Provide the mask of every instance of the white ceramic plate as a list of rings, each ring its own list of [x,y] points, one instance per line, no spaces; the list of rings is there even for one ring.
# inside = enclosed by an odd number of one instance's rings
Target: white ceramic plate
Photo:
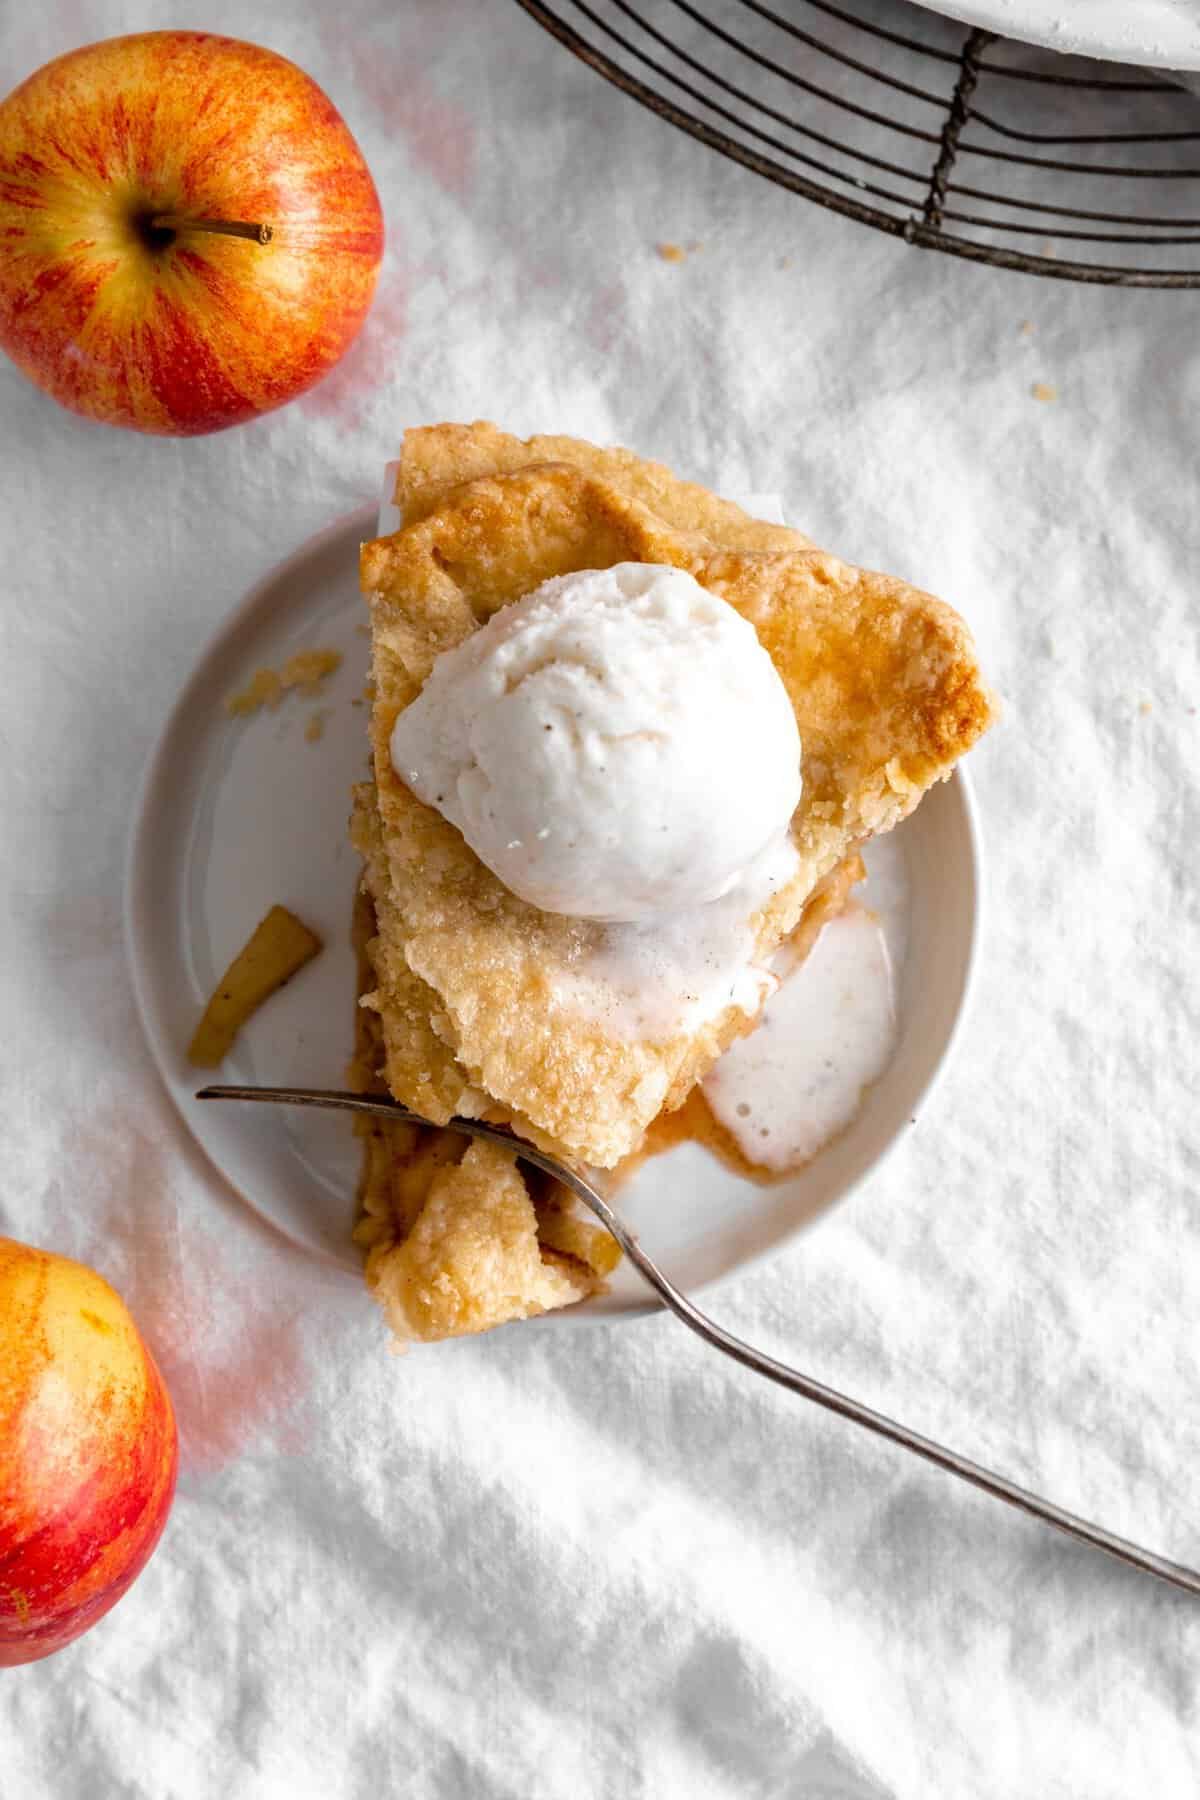
[[[1171,70],[1200,70],[1200,0],[924,0],[935,11],[1008,37],[1045,46],[1055,51]]]
[[[214,638],[176,701],[146,773],[135,822],[127,878],[126,929],[133,983],[151,1050],[182,1118],[215,1167],[248,1203],[292,1240],[358,1274],[361,1262],[350,1242],[360,1151],[345,1115],[195,1101],[201,1079],[184,1054],[204,1003],[223,969],[271,903],[284,902],[324,936],[325,951],[250,1021],[219,1078],[248,1083],[340,1086],[351,1048],[355,970],[348,929],[359,862],[346,837],[351,785],[366,771],[365,710],[359,705],[369,658],[356,570],[358,543],[376,531],[373,505],[351,515],[301,548],[250,593]],[[621,1209],[675,1278],[693,1291],[774,1250],[861,1180],[913,1121],[949,1048],[965,1001],[977,931],[978,845],[966,781],[960,774],[931,793],[894,839],[903,845],[911,899],[909,949],[899,982],[897,1054],[849,1129],[799,1174],[770,1188],[739,1180],[700,1149],[687,1145],[651,1163],[621,1192]],[[297,648],[340,648],[345,661],[319,701],[288,695],[280,710],[232,720],[223,704],[261,666],[278,666]],[[654,1307],[633,1270],[621,1269],[609,1295],[548,1319],[636,1314]],[[329,712],[321,741],[305,741],[307,719],[318,709]]]

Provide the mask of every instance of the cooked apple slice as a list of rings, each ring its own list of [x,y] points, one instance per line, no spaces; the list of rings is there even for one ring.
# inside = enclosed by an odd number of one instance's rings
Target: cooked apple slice
[[[322,940],[284,906],[274,905],[260,922],[248,942],[229,965],[208,1003],[188,1051],[190,1062],[201,1067],[215,1067],[227,1056],[243,1023],[269,998],[322,949]]]

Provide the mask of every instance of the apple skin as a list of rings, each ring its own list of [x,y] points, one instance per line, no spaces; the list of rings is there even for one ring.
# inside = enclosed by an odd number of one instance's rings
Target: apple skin
[[[173,1501],[178,1465],[178,1439],[173,1409],[164,1383],[122,1300],[101,1276],[76,1262],[0,1237],[0,1668],[35,1661],[65,1647],[99,1620],[131,1586],[159,1541]]]
[[[346,123],[320,88],[298,67],[269,50],[208,32],[167,30],[111,39],[76,50],[42,67],[0,103],[0,347],[37,384],[78,414],[164,436],[201,434],[237,424],[289,401],[321,379],[346,351],[371,306],[383,248],[383,218],[373,181]],[[148,223],[160,214],[271,225],[268,245],[199,231],[191,223],[167,234]]]

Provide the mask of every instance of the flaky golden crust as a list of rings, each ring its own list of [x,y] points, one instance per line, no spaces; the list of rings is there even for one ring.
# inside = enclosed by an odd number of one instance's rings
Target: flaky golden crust
[[[502,1154],[492,1162],[466,1161],[467,1141],[457,1132],[365,1115],[355,1122],[364,1147],[360,1218],[353,1237],[367,1254],[368,1280],[398,1343],[432,1340],[479,1330],[602,1292],[621,1255],[610,1235],[576,1213],[572,1196],[558,1184]],[[368,842],[366,881],[355,906],[354,941],[361,960],[360,989],[369,1003],[358,1008],[355,1057],[348,1078],[356,1092],[387,1092],[383,1022],[378,1008],[394,1020],[396,1010],[381,999],[386,984],[376,965],[382,941],[369,891],[375,861]],[[788,947],[798,963],[805,958],[824,921],[841,910],[854,883],[864,878],[861,858],[852,854],[814,891]],[[633,1161],[668,1144],[667,1118],[688,1116],[661,1114]],[[523,1185],[533,1211],[526,1210],[510,1187],[510,1166]],[[360,793],[360,804],[373,812],[373,789]],[[550,1273],[541,1276],[533,1263],[535,1253]],[[632,1162],[615,1171],[618,1181],[633,1169]],[[492,1193],[491,1170],[505,1192]],[[756,1172],[739,1164],[738,1173]]]
[[[603,926],[539,912],[517,899],[476,859],[455,828],[413,796],[390,767],[390,733],[397,714],[419,691],[439,653],[468,637],[493,613],[554,575],[631,560],[684,567],[753,622],[793,701],[804,751],[804,794],[792,824],[800,870],[752,922],[756,960],[764,960],[799,920],[807,895],[857,842],[898,822],[986,728],[993,713],[965,626],[951,609],[897,580],[861,571],[815,550],[718,550],[728,503],[717,502],[713,537],[678,531],[616,486],[561,463],[528,466],[441,492],[437,510],[363,548],[360,575],[371,608],[376,692],[372,720],[376,794],[385,864],[372,884],[402,1003],[427,1007],[431,1033],[449,1052],[464,1089],[489,1095],[533,1142],[607,1168],[632,1150],[657,1112],[678,1104],[718,1054],[748,1025],[744,1012],[732,1007],[695,1031],[657,1040],[613,1036],[559,1002],[560,979],[600,944]],[[389,1020],[390,982],[381,987],[390,1084],[400,1099],[442,1120],[460,1103],[426,1084]]]
[[[574,1200],[560,1185],[491,1145],[489,1155],[468,1158],[466,1138],[455,1131],[372,1115],[360,1115],[355,1125],[365,1151],[354,1240],[367,1254],[367,1278],[397,1341],[429,1340],[481,1330],[601,1292],[621,1253],[607,1232],[574,1212]],[[366,814],[364,852],[368,859],[365,882],[356,899],[352,936],[358,956],[361,1003],[356,1012],[355,1053],[346,1079],[354,1092],[387,1093],[383,1022],[377,1007],[384,982],[377,965],[384,944],[369,890],[375,846],[371,841],[373,802],[359,794],[359,807]],[[385,1007],[395,1029],[397,1007]]]
[[[812,547],[809,539],[796,529],[755,519],[738,506],[699,485],[681,480],[667,467],[620,448],[600,448],[585,441],[561,435],[539,435],[523,441],[484,420],[468,424],[447,424],[411,429],[405,433],[393,497],[405,524],[413,524],[441,506],[451,489],[481,477],[509,473],[535,464],[560,463],[597,478],[647,507],[661,520],[678,531],[703,533],[711,542],[733,550],[787,550]]]
[[[437,993],[413,973],[406,959],[404,921],[393,896],[374,784],[364,783],[355,788],[351,824],[351,841],[364,859],[364,882],[374,906],[378,932],[367,949],[375,982],[363,995],[359,1004],[384,1016],[384,1073],[389,1086],[412,1110],[441,1123],[453,1116],[479,1117],[488,1109],[487,1096],[472,1087],[434,1023],[440,1013]]]
[[[491,1143],[474,1142],[457,1162],[443,1163],[433,1174],[424,1203],[403,1240],[378,1244],[367,1253],[367,1277],[397,1338],[430,1341],[485,1330],[512,1320],[531,1316],[572,1303],[597,1287],[586,1266],[554,1247],[543,1257],[533,1201],[516,1165],[516,1154]]]

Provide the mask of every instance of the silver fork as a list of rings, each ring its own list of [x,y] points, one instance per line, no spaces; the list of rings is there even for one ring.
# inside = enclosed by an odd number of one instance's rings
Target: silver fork
[[[521,1159],[556,1178],[584,1203],[609,1231],[633,1265],[677,1317],[706,1342],[749,1369],[929,1461],[940,1468],[1071,1537],[1193,1594],[1200,1594],[1200,1572],[1164,1558],[1070,1512],[891,1419],[768,1356],[724,1330],[699,1309],[664,1274],[605,1198],[574,1168],[495,1127],[471,1119],[455,1118],[444,1128],[516,1149]],[[332,1090],[249,1086],[208,1086],[196,1093],[199,1100],[232,1100],[341,1109],[425,1126],[431,1123],[391,1100]]]

